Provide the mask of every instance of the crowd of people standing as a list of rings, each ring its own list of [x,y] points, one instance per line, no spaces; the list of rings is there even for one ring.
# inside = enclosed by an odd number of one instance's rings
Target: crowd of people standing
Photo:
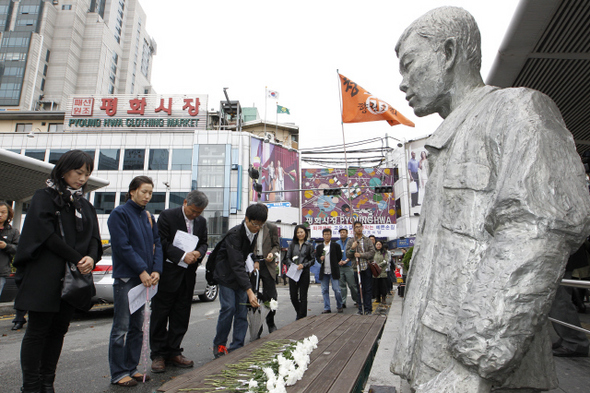
[[[138,370],[144,334],[149,334],[152,373],[164,373],[167,366],[192,367],[194,362],[182,355],[182,341],[188,328],[196,269],[207,253],[207,222],[201,215],[209,203],[206,194],[196,190],[189,192],[182,206],[163,211],[157,220],[146,208],[152,197],[154,183],[148,176],[137,176],[130,182],[125,202],[114,209],[107,221],[111,239],[114,313],[109,342],[108,360],[112,384],[128,388],[151,378]],[[45,188],[38,190],[32,198],[21,232],[10,225],[14,212],[9,204],[0,202],[0,293],[13,264],[16,269],[17,295],[14,304],[21,329],[26,322],[23,315],[28,312],[29,318],[21,346],[22,392],[54,392],[53,383],[65,336],[76,307],[61,297],[66,263],[73,263],[82,275],[89,275],[103,254],[96,209],[83,196],[93,168],[93,158],[79,149],[64,153],[52,171]],[[259,202],[248,207],[243,222],[228,231],[219,243],[212,276],[219,289],[220,309],[213,346],[214,357],[218,357],[243,346],[248,325],[247,317],[248,307],[256,308],[277,298],[277,268],[281,250],[276,225],[267,222],[268,208]],[[289,279],[289,294],[298,320],[307,316],[307,296],[310,283],[310,267],[319,262],[324,309],[323,313],[331,313],[329,289],[331,284],[339,314],[345,309],[348,290],[360,314],[372,314],[373,286],[379,301],[385,301],[388,288],[380,280],[387,277],[388,255],[381,242],[364,236],[361,222],[354,222],[354,237],[349,238],[347,229],[340,230],[340,239],[333,243],[331,229],[323,230],[323,242],[316,247],[308,239],[308,229],[297,224],[283,264],[298,272],[298,279]],[[156,293],[151,302],[150,331],[143,330],[145,305],[130,312],[128,293],[137,286]],[[195,249],[184,249],[175,240],[180,231],[193,237]],[[374,279],[367,265],[374,260],[382,265],[385,276]],[[276,331],[275,310],[265,314],[269,333]],[[251,269],[247,267],[249,257],[255,260]]]

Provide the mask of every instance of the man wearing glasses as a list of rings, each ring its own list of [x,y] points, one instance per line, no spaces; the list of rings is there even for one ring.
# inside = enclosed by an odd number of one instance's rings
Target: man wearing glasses
[[[219,286],[219,297],[221,308],[219,314],[216,331],[216,335],[213,342],[213,351],[215,359],[243,346],[248,327],[247,314],[247,307],[248,303],[253,307],[258,307],[257,295],[253,291],[246,267],[246,260],[249,254],[253,252],[259,230],[266,221],[269,209],[263,204],[258,203],[248,207],[245,214],[245,221],[231,229],[224,237],[217,256],[215,269],[213,277]],[[232,341],[228,348],[226,346],[233,323],[233,330]]]

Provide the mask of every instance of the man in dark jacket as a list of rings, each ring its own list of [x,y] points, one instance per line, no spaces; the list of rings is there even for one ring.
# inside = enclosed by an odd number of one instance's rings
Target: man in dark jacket
[[[208,198],[203,192],[195,190],[189,193],[184,201],[183,206],[165,210],[160,215],[158,221],[158,229],[163,251],[164,262],[158,292],[151,301],[152,310],[150,326],[150,341],[152,365],[151,370],[155,373],[165,372],[166,360],[176,367],[187,368],[194,366],[194,362],[182,355],[181,343],[188,329],[197,268],[207,251],[207,224],[205,218],[201,216],[208,204]],[[195,248],[191,250],[184,250],[175,245],[174,240],[178,232],[189,233],[198,238]]]
[[[216,331],[216,335],[213,342],[213,351],[216,358],[225,354],[229,351],[242,347],[248,327],[247,316],[247,305],[248,301],[252,307],[258,307],[257,296],[253,291],[246,267],[246,260],[255,247],[258,232],[267,219],[268,211],[266,206],[260,203],[252,205],[247,208],[244,221],[230,230],[223,239],[217,258],[214,274],[214,279],[219,285],[219,297],[221,308],[219,314]],[[233,324],[233,332],[232,343],[226,348],[227,340]]]
[[[338,314],[343,312],[342,299],[339,281],[340,276],[339,263],[342,259],[342,250],[338,244],[331,242],[332,233],[330,228],[324,228],[322,232],[324,240],[325,241],[316,248],[316,259],[321,265],[319,273],[324,304],[323,314],[327,313],[331,313],[330,299],[329,294],[329,288],[330,282],[335,296]]]

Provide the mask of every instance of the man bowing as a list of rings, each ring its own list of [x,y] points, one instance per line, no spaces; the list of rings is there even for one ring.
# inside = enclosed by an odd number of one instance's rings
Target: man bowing
[[[151,370],[155,373],[165,372],[167,362],[177,367],[188,368],[193,366],[194,362],[182,355],[181,343],[188,328],[189,322],[197,268],[207,251],[207,227],[205,218],[200,216],[208,204],[208,197],[202,192],[194,190],[189,193],[184,201],[183,206],[165,210],[160,215],[158,221],[158,227],[164,255],[164,265],[157,294],[153,298],[151,303],[152,311],[150,323]],[[187,251],[177,247],[178,243],[178,237],[186,237],[188,242],[192,241],[197,243],[194,250]],[[196,236],[192,237],[178,232],[184,232]]]

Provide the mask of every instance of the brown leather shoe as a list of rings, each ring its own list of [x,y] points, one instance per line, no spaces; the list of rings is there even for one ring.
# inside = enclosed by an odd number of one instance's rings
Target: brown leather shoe
[[[170,358],[169,359],[169,360],[174,366],[182,368],[188,368],[193,367],[194,363],[193,361],[187,358],[182,355],[177,355]]]
[[[153,359],[151,366],[151,371],[154,373],[161,373],[165,372],[166,367],[164,358],[160,356],[158,356]]]

